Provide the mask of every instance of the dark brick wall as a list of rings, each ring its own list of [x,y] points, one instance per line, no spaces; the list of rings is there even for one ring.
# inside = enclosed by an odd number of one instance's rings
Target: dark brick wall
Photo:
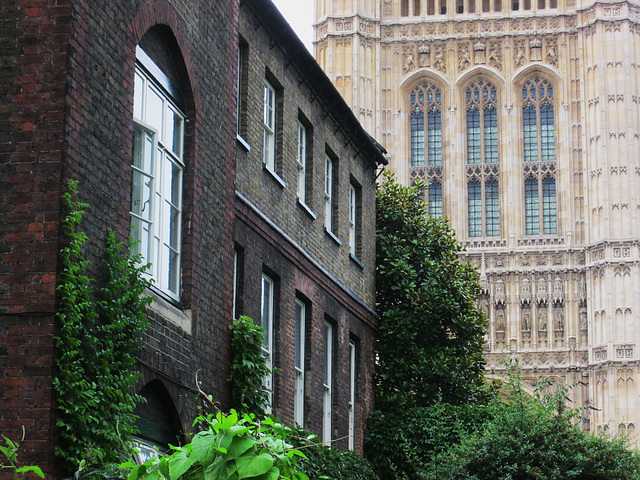
[[[324,91],[317,91],[318,78],[311,80],[305,66],[296,62],[305,46],[272,27],[266,17],[278,14],[269,1],[244,1],[240,9],[240,34],[246,45],[246,100],[242,137],[251,149],[239,144],[237,158],[237,207],[234,240],[243,250],[243,270],[241,275],[242,313],[258,321],[261,316],[261,274],[266,271],[276,282],[274,341],[274,366],[282,370],[274,378],[274,413],[288,422],[293,420],[294,378],[294,303],[297,295],[306,299],[308,307],[305,390],[305,426],[320,435],[322,431],[323,327],[325,318],[330,318],[334,326],[334,348],[332,438],[344,438],[337,443],[339,448],[347,448],[349,387],[349,339],[358,340],[358,362],[356,414],[356,450],[362,453],[363,425],[373,406],[373,351],[376,326],[375,307],[375,169],[371,162],[358,154],[362,143],[370,141],[345,127],[345,120],[337,115],[336,104],[344,101],[326,85]],[[276,158],[278,179],[263,167],[263,86],[266,77],[278,93]],[[296,178],[297,122],[301,114],[313,131],[311,180],[307,185],[307,202],[313,216],[296,201]],[[334,156],[338,171],[334,193],[337,198],[335,233],[341,244],[324,232],[324,161],[327,150]],[[352,178],[361,187],[362,243],[359,253],[360,265],[349,257],[349,185]]]
[[[70,177],[79,180],[80,200],[90,204],[81,227],[88,233],[87,253],[94,263],[90,274],[96,275],[106,231],[114,227],[122,240],[128,236],[131,173],[133,85],[136,45],[149,29],[159,25],[180,66],[182,86],[188,91],[183,210],[182,283],[181,305],[155,304],[150,310],[152,325],[141,360],[144,378],[140,385],[157,380],[165,384],[184,427],[189,425],[194,415],[194,375],[198,370],[203,389],[226,405],[229,352],[227,325],[231,316],[233,193],[235,138],[235,91],[238,1],[166,0],[114,2],[107,0],[7,0],[0,3],[0,156],[0,358],[0,431],[15,439],[23,424],[28,438],[21,458],[41,465],[49,478],[56,478],[52,453],[55,440],[51,379],[54,372],[53,343],[57,254],[60,243],[60,194]],[[176,318],[188,321],[178,326]]]
[[[53,421],[50,408],[52,404],[51,383],[54,355],[52,338],[54,320],[61,163],[64,152],[63,129],[66,83],[66,55],[69,45],[70,2],[49,0],[29,1],[8,0],[0,3],[0,432],[14,440],[21,439],[23,425],[27,432],[21,460],[42,465],[47,474],[52,473],[51,426]]]

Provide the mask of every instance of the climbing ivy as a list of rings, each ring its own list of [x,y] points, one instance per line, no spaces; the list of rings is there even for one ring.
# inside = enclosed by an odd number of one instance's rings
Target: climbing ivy
[[[131,389],[139,374],[135,369],[135,353],[142,345],[141,334],[148,326],[144,311],[151,299],[141,295],[150,283],[141,275],[146,267],[139,266],[140,258],[127,254],[123,243],[117,242],[112,231],[107,234],[101,278],[97,282],[87,274],[92,262],[86,258],[83,249],[88,237],[79,227],[88,204],[74,200],[78,190],[76,181],[72,181],[62,199],[69,212],[61,223],[68,243],[60,251],[61,274],[58,288],[57,331],[55,341],[58,352],[57,365],[58,371],[53,383],[57,396],[58,417],[57,422],[59,437],[55,450],[65,472],[123,461],[128,440],[134,432],[134,409],[139,397],[131,393]]]
[[[269,403],[269,391],[263,384],[263,379],[270,374],[262,348],[265,332],[264,328],[255,324],[251,318],[242,316],[234,321],[230,328],[232,335],[231,345],[232,349],[232,362],[229,380],[231,388],[232,406],[238,410],[254,413],[258,418],[263,418]]]

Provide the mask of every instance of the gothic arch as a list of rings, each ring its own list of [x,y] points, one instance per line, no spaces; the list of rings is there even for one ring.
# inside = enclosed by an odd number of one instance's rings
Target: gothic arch
[[[550,81],[557,89],[561,83],[561,77],[555,70],[545,65],[537,64],[533,64],[522,67],[516,71],[513,80],[513,84],[515,88],[519,88],[530,78],[536,75],[538,75]]]
[[[495,85],[502,94],[506,84],[504,78],[493,70],[484,66],[475,66],[459,77],[455,84],[458,92],[463,92],[466,87],[474,80],[481,77],[487,79]]]
[[[449,86],[445,76],[440,73],[428,68],[421,68],[409,73],[404,77],[400,83],[400,90],[403,96],[404,95],[417,85],[425,80],[433,82],[437,86],[445,92]]]

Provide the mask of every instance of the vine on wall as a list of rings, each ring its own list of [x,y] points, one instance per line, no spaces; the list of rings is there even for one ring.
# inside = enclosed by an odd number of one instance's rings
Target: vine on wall
[[[79,227],[88,204],[74,200],[78,190],[76,181],[72,181],[62,199],[70,211],[61,223],[68,242],[60,251],[61,272],[58,292],[57,331],[55,341],[59,354],[57,361],[58,372],[54,382],[57,399],[59,440],[55,451],[65,471],[70,473],[82,468],[115,463],[122,461],[128,448],[127,443],[135,431],[135,405],[142,398],[130,391],[140,375],[135,368],[135,354],[142,346],[141,334],[148,326],[145,309],[152,299],[141,295],[150,284],[142,275],[147,266],[140,266],[140,258],[126,253],[124,243],[116,241],[114,231],[108,231],[100,279],[96,282],[86,274],[92,262],[85,257],[83,249],[88,237]]]

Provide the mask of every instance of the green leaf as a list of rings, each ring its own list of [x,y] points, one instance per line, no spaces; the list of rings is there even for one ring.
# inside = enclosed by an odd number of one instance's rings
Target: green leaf
[[[188,456],[186,452],[182,450],[173,453],[168,461],[169,476],[170,480],[178,480],[184,473],[188,471],[191,466],[195,463],[195,459]]]
[[[239,476],[239,479],[241,479],[259,476],[264,474],[270,470],[274,463],[273,457],[270,454],[265,453],[257,455],[250,454],[244,455],[237,459],[237,468]]]
[[[32,472],[39,476],[40,478],[44,478],[44,475],[40,467],[36,466],[24,466],[16,469],[16,473],[21,473]]]

